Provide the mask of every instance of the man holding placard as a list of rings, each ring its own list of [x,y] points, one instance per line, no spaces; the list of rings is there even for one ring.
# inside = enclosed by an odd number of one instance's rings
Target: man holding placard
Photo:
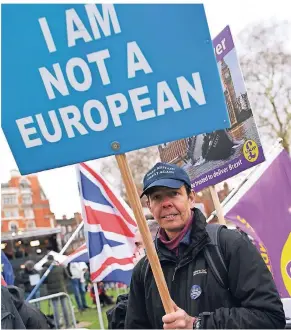
[[[220,283],[213,271],[213,265],[209,265],[209,260],[216,263],[214,255],[206,259],[204,251],[213,243],[206,225],[205,219],[201,212],[194,207],[195,195],[191,188],[190,180],[186,172],[177,166],[165,163],[158,163],[147,173],[144,179],[144,189],[142,195],[147,195],[147,204],[154,218],[159,222],[160,228],[155,244],[157,251],[174,306],[174,312],[165,315],[163,307],[152,272],[146,256],[137,264],[134,270],[131,283],[125,328],[162,328],[167,329],[232,328],[284,328],[285,322],[284,314],[281,302],[270,272],[255,247],[242,235],[237,232],[222,227],[217,233],[221,255],[226,265],[227,271],[225,287]],[[220,267],[215,265],[218,272]]]

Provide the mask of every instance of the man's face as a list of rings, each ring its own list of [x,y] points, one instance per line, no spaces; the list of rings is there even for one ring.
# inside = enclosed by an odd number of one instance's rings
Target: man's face
[[[135,239],[134,237],[135,243],[135,245],[137,250],[143,248],[144,248],[144,246],[142,238],[140,233],[139,230],[135,233]]]
[[[144,246],[142,238],[140,233],[139,230],[138,230],[135,235],[135,244],[134,257],[133,261],[135,265],[145,254],[144,250]]]
[[[188,197],[185,186],[180,187],[182,188],[176,189],[164,187],[157,187],[153,189],[150,193],[148,197],[148,207],[151,212],[153,216],[158,222],[161,228],[164,228],[167,232],[171,233],[180,232],[185,226],[189,219],[191,214],[191,210],[194,206],[195,196],[192,191]]]

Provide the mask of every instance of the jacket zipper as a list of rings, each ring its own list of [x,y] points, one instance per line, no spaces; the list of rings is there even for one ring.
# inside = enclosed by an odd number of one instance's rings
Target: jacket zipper
[[[178,266],[180,266],[180,262],[178,262],[177,264],[176,262],[176,267],[175,267],[172,279],[172,283],[173,282],[175,278],[176,272],[180,267]],[[190,260],[186,262],[183,266],[184,266],[188,263],[190,262],[191,258],[190,259]],[[200,252],[201,249],[199,249],[197,253]],[[203,240],[200,242],[200,245],[201,243]],[[195,246],[199,245],[199,242],[198,244]]]
[[[176,264],[176,267],[175,267],[172,279],[172,283],[174,280],[176,272],[179,267],[179,264]]]

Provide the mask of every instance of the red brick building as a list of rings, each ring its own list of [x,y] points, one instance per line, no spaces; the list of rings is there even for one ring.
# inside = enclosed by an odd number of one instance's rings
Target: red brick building
[[[42,188],[36,175],[21,176],[18,171],[11,171],[11,178],[8,183],[1,184],[1,202],[2,206],[1,215],[1,225],[2,233],[10,232],[25,231],[28,229],[38,228],[42,228],[46,227],[51,228],[55,228],[54,214],[51,212],[49,202]]]
[[[1,232],[1,248],[10,260],[16,274],[28,259],[36,262],[52,250],[58,252],[60,248],[59,239],[60,228],[56,227],[55,219],[54,215],[51,211],[49,202],[42,188],[36,175],[21,176],[19,171],[11,171],[11,177],[9,181],[1,184]]]

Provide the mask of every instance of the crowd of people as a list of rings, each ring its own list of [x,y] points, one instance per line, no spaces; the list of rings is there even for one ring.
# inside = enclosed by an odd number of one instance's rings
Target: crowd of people
[[[224,226],[208,225],[204,216],[195,206],[195,194],[191,189],[190,178],[183,169],[172,164],[158,163],[144,176],[144,187],[141,197],[145,196],[150,211],[154,220],[149,220],[148,223],[170,294],[172,311],[166,314],[146,253],[140,233],[136,233],[135,265],[132,276],[129,293],[119,296],[115,305],[107,311],[108,327],[112,329],[214,329],[220,328],[245,329],[256,328],[281,329],[285,327],[285,317],[281,300],[271,274],[259,253],[248,237],[240,232],[228,229]],[[32,324],[36,328],[60,327],[57,304],[59,300],[52,299],[54,310],[54,321],[52,326],[50,320],[37,309],[24,301],[18,288],[2,287],[2,302],[4,297],[5,305],[2,309],[2,328],[31,328]],[[84,293],[88,290],[86,278],[88,267],[85,263],[72,263],[66,268],[57,263],[45,279],[48,295],[66,291],[66,280],[70,280],[79,311],[88,308]],[[22,287],[26,298],[34,288],[31,278],[37,275],[31,262],[27,262],[17,284]],[[107,295],[104,283],[100,282],[97,287],[102,306],[114,304],[112,297]],[[69,317],[64,298],[60,299],[66,328],[70,326]],[[55,260],[50,254],[39,276],[42,276]],[[94,288],[89,289],[92,300],[96,304]],[[33,317],[38,324],[31,322]]]
[[[15,285],[8,285],[2,276],[2,297],[6,303],[2,305],[2,329],[43,329],[56,328],[58,329],[62,327],[69,328],[73,325],[66,295],[57,295],[68,292],[68,287],[71,287],[76,303],[77,307],[80,313],[89,308],[86,302],[86,293],[88,292],[92,300],[92,305],[96,304],[96,298],[93,284],[91,283],[88,265],[84,262],[72,262],[66,267],[56,262],[53,256],[49,254],[46,262],[43,264],[41,272],[35,269],[35,263],[31,260],[26,262],[23,269],[19,273],[13,281]],[[49,315],[44,315],[41,311],[40,301],[31,304],[25,301],[30,296],[36,285],[43,276],[45,278],[42,285],[45,285],[46,296],[51,296],[50,301],[53,313]],[[102,306],[114,305],[113,297],[107,294],[107,291],[103,282],[98,282],[97,284],[100,301]],[[40,286],[31,298],[37,300],[40,296]],[[64,322],[60,324],[60,308],[62,312]],[[48,270],[53,263],[53,266],[49,273]],[[47,271],[46,277],[44,275]]]

